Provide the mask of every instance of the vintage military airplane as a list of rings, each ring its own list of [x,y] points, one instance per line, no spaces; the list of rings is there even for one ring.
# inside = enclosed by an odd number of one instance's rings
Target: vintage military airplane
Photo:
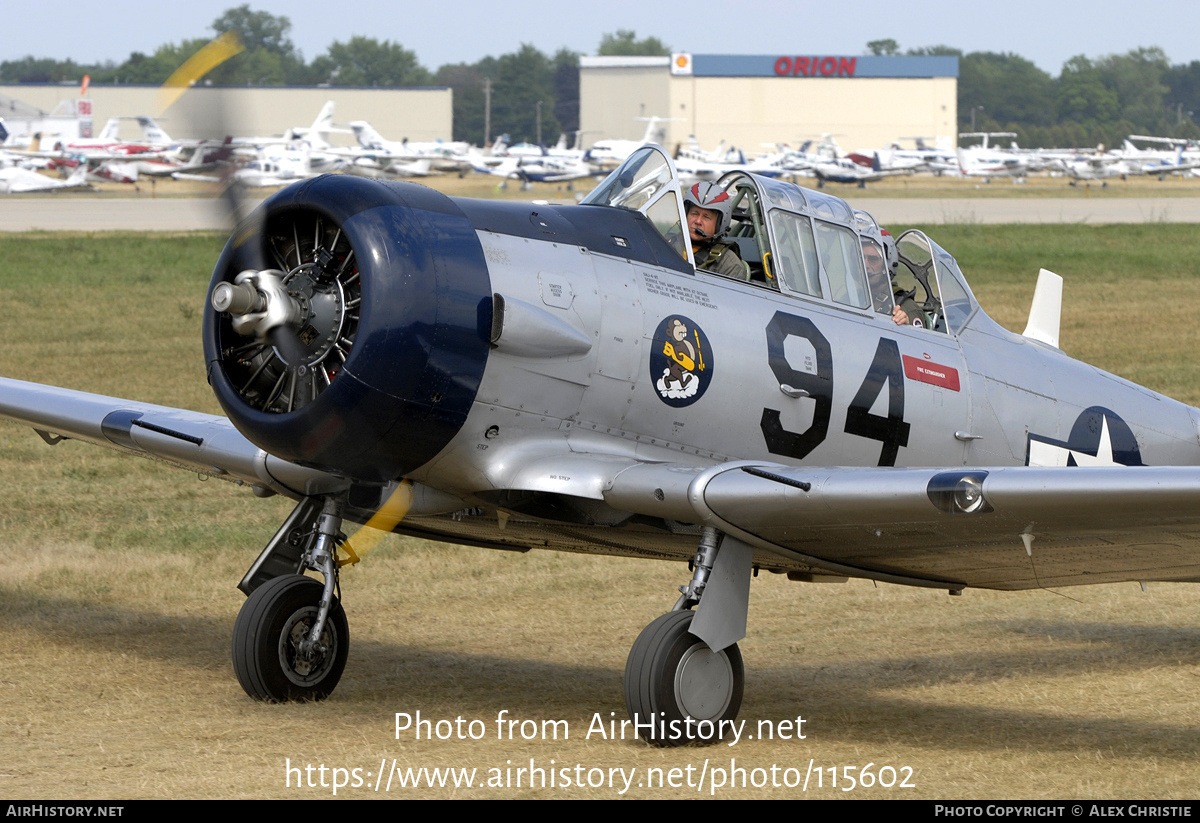
[[[882,240],[875,222],[834,196],[739,172],[727,176],[735,241],[752,272],[749,281],[727,279],[692,265],[679,182],[669,156],[652,145],[637,150],[578,206],[459,200],[413,184],[328,175],[298,183],[272,196],[235,233],[215,266],[203,328],[209,378],[227,418],[10,380],[0,381],[0,415],[33,426],[49,443],[68,437],[161,460],[299,502],[239,584],[248,597],[233,629],[233,668],[248,695],[274,701],[326,698],[336,687],[347,659],[348,623],[338,599],[338,567],[351,557],[342,527],[368,521],[403,534],[497,549],[539,548],[688,562],[692,571],[673,610],[650,623],[633,645],[623,680],[627,707],[650,742],[668,746],[707,736],[739,711],[745,675],[737,643],[745,634],[750,578],[759,569],[811,581],[856,577],[959,592],[969,586],[1011,590],[1130,580],[1200,581],[1200,412],[1066,357],[1057,347],[1059,304],[1055,275],[1043,276],[1024,336],[1004,331],[980,309],[954,259],[920,231],[899,237],[896,284],[921,302],[929,328],[893,324],[891,283],[867,272],[861,245]]]

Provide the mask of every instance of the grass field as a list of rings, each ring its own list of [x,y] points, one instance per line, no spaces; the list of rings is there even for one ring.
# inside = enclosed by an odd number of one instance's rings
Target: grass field
[[[372,785],[381,766],[476,769],[476,787],[397,788],[389,797],[617,797],[633,769],[629,797],[1108,798],[1193,798],[1200,783],[1199,631],[1195,590],[1187,585],[1115,586],[1009,594],[969,591],[963,596],[856,581],[843,585],[799,584],[766,574],[753,582],[742,712],[750,731],[802,717],[804,737],[662,751],[635,741],[586,736],[596,719],[624,718],[621,683],[626,652],[643,625],[671,606],[686,570],[673,565],[536,552],[520,555],[389,538],[365,562],[342,575],[352,637],[347,673],[331,700],[315,705],[263,705],[246,698],[231,672],[228,640],[242,596],[233,586],[290,508],[287,500],[258,500],[244,490],[67,441],[51,449],[30,430],[6,423],[0,426],[0,543],[0,653],[8,663],[0,673],[0,796],[18,799],[205,797],[318,798],[331,796],[335,766]],[[211,235],[0,236],[0,302],[5,308],[0,375],[216,412],[205,381],[199,336],[205,286],[223,239]],[[1067,353],[1192,403],[1200,403],[1195,306],[1200,305],[1200,225],[940,227],[929,234],[956,254],[985,310],[1009,328],[1022,329],[1039,265],[1067,277],[1062,342]],[[480,722],[482,739],[419,740],[395,727],[395,713]],[[497,714],[537,725],[533,739],[497,739]],[[915,785],[846,789],[845,776],[869,765],[870,774]],[[531,762],[559,783],[553,789],[511,785]],[[570,739],[543,739],[543,721],[565,721]],[[822,786],[770,786],[803,778],[812,769],[822,770]],[[361,784],[339,788],[338,797],[384,797]],[[562,768],[571,778],[605,785],[561,788]],[[719,768],[738,785],[711,786]]]

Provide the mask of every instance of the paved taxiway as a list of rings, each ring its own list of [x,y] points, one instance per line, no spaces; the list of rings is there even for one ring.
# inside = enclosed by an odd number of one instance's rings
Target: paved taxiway
[[[856,198],[849,194],[849,203],[872,214],[884,225],[988,223],[1119,223],[1200,222],[1200,198],[1087,198],[978,198],[944,199]],[[16,232],[35,230],[62,231],[104,231],[121,230],[150,231],[229,230],[227,216],[219,201],[199,198],[113,198],[97,199],[51,196],[38,198],[0,198],[0,231]]]
[[[66,197],[50,195],[43,197],[17,197],[0,199],[0,231],[14,232],[38,230],[55,231],[163,231],[226,230],[230,228],[227,212],[219,200],[195,198],[98,198]]]

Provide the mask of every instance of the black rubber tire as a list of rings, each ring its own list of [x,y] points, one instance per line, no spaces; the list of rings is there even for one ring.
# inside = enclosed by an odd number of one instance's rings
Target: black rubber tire
[[[744,668],[740,651],[735,643],[715,654],[688,630],[695,612],[677,611],[660,616],[645,628],[632,646],[624,676],[626,707],[631,719],[640,724],[639,735],[650,744],[662,747],[679,746],[694,742],[716,743],[722,730],[721,722],[735,719],[740,708],[744,686]],[[692,721],[710,721],[712,726],[688,724]],[[653,734],[644,725],[653,720]],[[696,736],[697,729],[710,732]]]
[[[673,611],[658,617],[643,629],[632,646],[628,658],[623,680],[626,706],[630,719],[635,722],[646,723],[648,718],[658,719],[651,696],[650,679],[650,660],[663,632],[667,631],[677,623],[684,619],[690,626],[692,611]]]
[[[322,636],[322,650],[311,665],[297,664],[295,653],[297,639],[306,635],[318,612],[323,586],[317,580],[301,575],[284,575],[264,583],[249,596],[239,612],[233,632],[232,653],[233,666],[239,682],[249,696],[269,702],[310,701],[322,700],[334,690],[345,668],[349,645],[348,625],[344,610],[336,598],[331,605]]]

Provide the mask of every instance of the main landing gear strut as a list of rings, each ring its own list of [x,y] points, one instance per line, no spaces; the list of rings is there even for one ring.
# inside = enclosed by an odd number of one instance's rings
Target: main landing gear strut
[[[745,636],[752,554],[749,546],[710,527],[705,529],[692,564],[693,576],[688,585],[680,587],[681,595],[673,610],[651,622],[633,644],[625,669],[624,684],[626,708],[640,736],[653,745],[664,747],[719,740],[740,709],[744,684],[744,668],[737,641]]]
[[[346,537],[341,532],[343,500],[330,495],[321,502],[309,498],[301,502],[264,550],[239,587],[249,594],[235,621],[232,651],[233,665],[240,684],[249,696],[272,702],[322,700],[337,686],[346,664],[349,645],[348,621],[337,596],[338,576],[335,548]],[[308,568],[324,576],[324,584],[301,573]]]
[[[719,740],[739,713],[744,687],[744,668],[737,642],[745,636],[753,551],[747,544],[706,527],[692,563],[693,574],[672,611],[649,623],[633,644],[623,677],[626,706],[639,735],[653,745],[664,747]],[[249,595],[236,619],[233,636],[233,665],[240,683],[249,696],[272,702],[322,700],[334,690],[346,665],[349,643],[348,621],[338,598],[337,546],[346,539],[341,530],[344,499],[335,495],[303,499],[267,545],[238,587]],[[320,573],[325,583],[303,574],[306,569]]]

